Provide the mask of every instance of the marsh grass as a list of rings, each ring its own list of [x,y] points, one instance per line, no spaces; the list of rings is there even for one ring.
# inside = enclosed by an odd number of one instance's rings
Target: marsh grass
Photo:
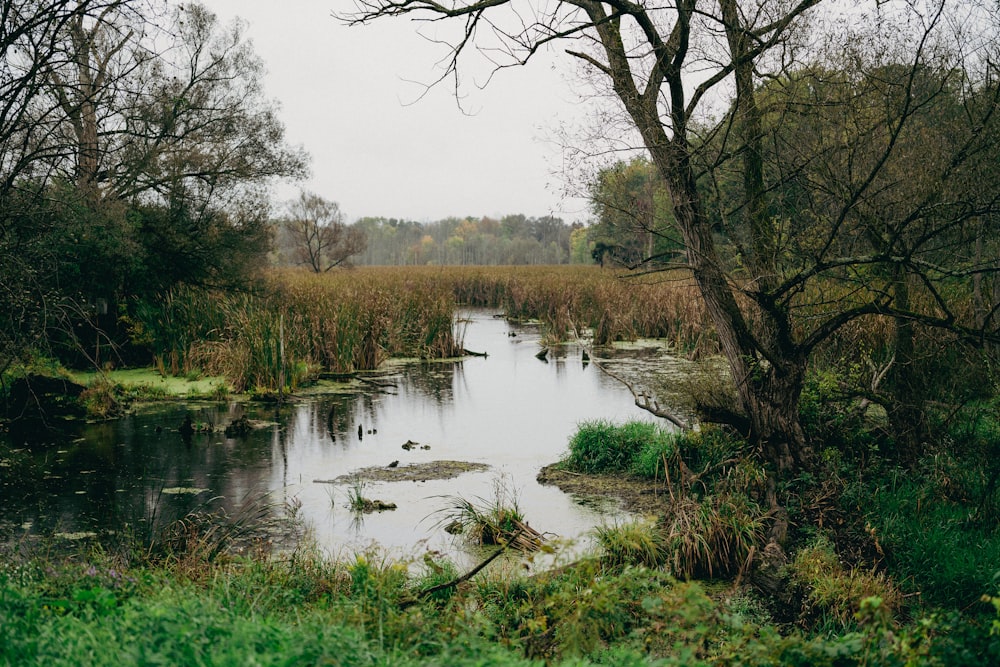
[[[463,330],[456,313],[459,304],[500,309],[511,318],[540,320],[546,339],[555,342],[590,333],[596,345],[642,337],[665,338],[683,354],[699,355],[717,352],[696,287],[683,275],[623,278],[613,272],[587,267],[526,267],[510,268],[446,267],[380,267],[318,275],[300,271],[271,271],[258,289],[239,293],[224,293],[185,288],[172,289],[157,301],[135,304],[127,318],[134,343],[149,347],[157,368],[165,375],[181,375],[196,371],[227,376],[236,391],[292,389],[320,372],[347,373],[375,368],[388,357],[448,358],[463,354]]]
[[[227,377],[236,391],[269,391],[292,390],[321,372],[346,373],[373,369],[390,357],[444,358],[463,354],[462,327],[457,323],[456,309],[450,286],[427,276],[420,278],[392,272],[338,272],[319,276],[297,271],[272,272],[261,288],[251,292],[223,293],[189,289],[171,290],[156,304],[142,304],[134,310],[132,330],[134,340],[150,347],[157,365],[164,373],[181,374],[197,369]]]
[[[679,498],[672,503],[663,528],[669,556],[669,568],[675,576],[685,579],[731,576],[747,572],[753,555],[764,543],[766,514],[759,505],[743,494],[725,493],[706,497],[699,500],[692,497]]]
[[[441,275],[452,283],[456,300],[462,304],[500,309],[511,319],[541,321],[548,339],[559,341],[590,331],[595,346],[644,337],[668,339],[677,350],[687,354],[703,354],[717,352],[715,342],[705,333],[711,331],[702,301],[692,280],[685,272],[667,272],[653,276],[628,275],[592,266],[545,266],[540,267],[450,267]]]
[[[489,499],[478,498],[470,500],[460,496],[444,496],[445,506],[436,512],[439,517],[435,525],[448,527],[452,531],[461,533],[470,542],[481,545],[509,545],[523,551],[534,551],[540,549],[545,537],[528,525],[518,505],[517,494],[510,489],[508,480],[501,476],[493,480],[493,497]]]
[[[668,561],[668,545],[661,527],[654,521],[640,520],[611,526],[600,526],[595,529],[595,537],[603,552],[603,560],[616,567],[633,566],[640,565],[651,568],[658,568]]]
[[[804,615],[832,620],[844,627],[853,623],[866,598],[878,598],[881,611],[891,617],[902,606],[903,596],[899,588],[884,572],[857,567],[848,568],[841,563],[832,544],[826,536],[820,535],[797,553],[789,568],[793,582],[803,590],[806,600]]]
[[[347,505],[350,510],[356,513],[360,513],[364,511],[368,500],[364,495],[365,490],[367,485],[364,479],[359,476],[354,476],[349,483],[347,491]]]
[[[594,420],[581,423],[569,443],[569,451],[564,463],[569,469],[589,474],[631,472],[651,478],[662,477],[664,459],[673,457],[677,450],[677,436],[661,426],[648,422],[632,421],[619,425],[606,420]]]
[[[221,498],[208,498],[180,516],[172,511],[170,496],[161,489],[151,496],[142,516],[122,517],[123,529],[116,532],[108,542],[108,551],[124,562],[139,564],[148,563],[172,563],[185,568],[194,568],[242,553],[268,553],[276,542],[286,545],[302,537],[305,529],[295,511],[295,500],[285,503],[276,502],[268,492],[250,492],[234,507],[228,509],[222,505]]]
[[[599,530],[597,536],[611,562],[667,566],[673,575],[683,579],[731,576],[745,573],[751,565],[754,553],[763,546],[767,515],[756,499],[763,496],[766,479],[763,468],[751,458],[739,455],[742,448],[738,439],[718,429],[707,428],[698,432],[669,431],[655,424],[638,422],[615,425],[605,420],[582,423],[570,441],[568,454],[562,463],[569,469],[590,474],[615,474],[628,473],[664,482],[666,506],[661,522],[632,524]]]

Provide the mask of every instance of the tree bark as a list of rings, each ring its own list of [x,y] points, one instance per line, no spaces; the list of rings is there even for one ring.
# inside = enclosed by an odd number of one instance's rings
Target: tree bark
[[[888,413],[890,428],[896,439],[896,455],[901,463],[910,464],[918,459],[927,435],[926,420],[923,407],[925,392],[916,366],[915,343],[915,325],[911,320],[896,318],[893,338],[895,362],[889,376],[889,389],[892,400]],[[893,304],[898,310],[910,311],[910,294],[907,271],[898,265],[892,280]]]

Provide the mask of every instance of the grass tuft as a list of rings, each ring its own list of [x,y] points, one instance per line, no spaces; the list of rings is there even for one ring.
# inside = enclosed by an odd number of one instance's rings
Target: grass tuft
[[[524,516],[519,507],[516,494],[510,489],[503,476],[494,479],[494,491],[493,498],[488,500],[481,498],[472,501],[460,496],[450,496],[445,498],[447,505],[437,512],[440,516],[437,525],[445,525],[450,532],[461,533],[471,542],[482,545],[493,545],[508,544],[523,551],[534,551],[540,548],[544,539],[542,535],[527,524]]]

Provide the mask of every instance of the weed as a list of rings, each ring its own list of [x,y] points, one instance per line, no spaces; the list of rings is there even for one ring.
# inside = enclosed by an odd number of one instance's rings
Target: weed
[[[667,559],[667,541],[662,529],[655,521],[643,520],[612,526],[600,526],[595,530],[598,543],[603,551],[603,559],[610,564],[617,567],[640,565],[653,568],[663,565]]]
[[[494,494],[491,500],[481,498],[471,501],[459,496],[446,497],[447,506],[437,512],[441,517],[436,524],[447,526],[453,531],[460,532],[473,543],[487,545],[509,544],[524,551],[532,551],[540,548],[543,540],[542,535],[529,526],[518,506],[516,494],[510,489],[502,475],[494,480]]]
[[[807,614],[817,617],[831,618],[842,626],[853,620],[863,601],[868,598],[878,598],[880,611],[891,616],[900,606],[903,599],[900,590],[884,573],[860,568],[845,569],[839,560],[830,541],[822,535],[797,553],[790,567],[792,578],[805,592],[808,605]]]

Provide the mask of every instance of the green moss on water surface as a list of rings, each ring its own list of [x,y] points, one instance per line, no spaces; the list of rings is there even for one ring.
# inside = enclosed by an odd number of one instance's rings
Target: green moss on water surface
[[[155,368],[118,369],[103,371],[71,371],[70,375],[77,383],[88,386],[103,380],[123,387],[152,399],[159,398],[190,397],[213,397],[224,391],[228,393],[230,384],[222,376],[204,376],[197,374],[186,376],[177,376],[161,375]]]

